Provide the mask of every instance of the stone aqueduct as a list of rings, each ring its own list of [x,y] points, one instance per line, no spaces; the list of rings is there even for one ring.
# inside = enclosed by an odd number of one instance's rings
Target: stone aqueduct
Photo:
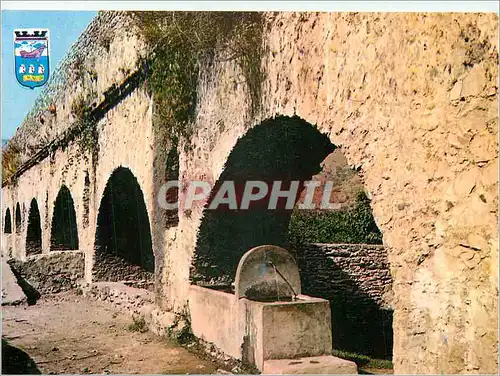
[[[265,75],[258,112],[252,111],[252,101],[238,65],[231,61],[211,62],[200,71],[192,148],[177,145],[154,123],[154,99],[141,76],[139,63],[150,49],[128,13],[100,12],[76,43],[29,116],[13,138],[29,158],[2,188],[3,227],[9,215],[12,233],[2,232],[3,249],[10,249],[15,258],[25,259],[33,239],[39,238],[42,253],[50,252],[54,210],[62,186],[66,213],[69,201],[74,203],[74,216],[78,241],[73,247],[85,252],[85,280],[91,284],[100,209],[112,174],[131,181],[138,203],[146,208],[153,252],[156,302],[160,310],[178,312],[185,311],[191,266],[197,244],[197,232],[203,217],[202,208],[166,215],[157,203],[159,189],[167,178],[170,151],[177,150],[179,180],[217,180],[238,140],[261,123],[295,116],[314,126],[335,145],[341,147],[350,164],[359,168],[389,257],[394,291],[394,373],[494,373],[497,368],[498,256],[497,218],[498,214],[498,16],[491,14],[342,14],[290,13],[266,14],[261,65]],[[96,121],[93,127],[76,128],[75,101],[89,97]],[[28,229],[38,209],[41,235]],[[56,112],[46,111],[47,103],[55,104]]]

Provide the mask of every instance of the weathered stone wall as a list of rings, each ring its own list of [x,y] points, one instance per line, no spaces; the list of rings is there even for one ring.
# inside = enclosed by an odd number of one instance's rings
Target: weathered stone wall
[[[13,259],[9,261],[10,266],[28,283],[37,291],[41,294],[62,292],[77,287],[77,283],[84,277],[84,262],[85,254],[80,251],[55,251],[48,254],[31,256],[25,261]]]
[[[498,251],[497,219],[498,215],[498,17],[493,14],[467,14],[267,13],[261,66],[266,78],[260,93],[260,111],[252,112],[252,100],[236,61],[216,61],[201,69],[197,98],[196,120],[190,149],[179,145],[180,180],[217,180],[234,145],[252,127],[280,115],[297,116],[318,127],[344,153],[349,164],[358,168],[372,204],[374,217],[383,235],[393,279],[394,337],[395,373],[493,373],[497,369]],[[126,166],[134,173],[143,191],[153,234],[153,246],[156,256],[156,297],[162,309],[185,311],[189,286],[189,272],[203,209],[179,213],[178,225],[168,226],[156,203],[158,188],[165,176],[166,147],[172,147],[152,128],[152,99],[143,88],[134,88],[102,110],[96,128],[98,148],[83,153],[76,142],[57,148],[2,190],[3,202],[13,212],[18,201],[28,210],[31,198],[36,197],[42,221],[42,251],[48,251],[52,206],[62,182],[67,185],[74,198],[81,249],[86,251],[86,280],[91,280],[93,246],[97,213],[107,179],[117,166]],[[133,26],[95,44],[82,54],[86,63],[69,64],[65,70],[73,75],[55,96],[46,96],[57,105],[56,115],[45,115],[44,123],[26,123],[15,137],[27,145],[43,145],[78,121],[72,108],[81,95],[91,109],[108,100],[109,89],[121,85],[148,50]],[[23,222],[21,234],[2,234],[3,245],[7,239],[16,257],[24,257],[27,224]],[[104,12],[94,28],[117,28],[112,20],[124,14]],[[35,152],[26,145],[24,153],[28,156]]]
[[[2,188],[4,211],[6,207],[15,208],[17,202],[25,206],[20,233],[2,234],[4,240],[3,247],[12,247],[13,256],[21,259],[25,257],[25,248],[27,227],[27,220],[31,199],[36,198],[41,219],[42,229],[42,253],[50,252],[50,239],[55,200],[62,185],[66,185],[71,193],[74,202],[79,242],[79,249],[93,254],[97,214],[104,189],[113,170],[120,166],[128,167],[137,178],[144,195],[148,213],[152,213],[152,191],[149,184],[151,169],[142,167],[152,162],[153,158],[147,151],[151,142],[147,135],[151,132],[150,113],[150,99],[144,92],[138,90],[126,98],[112,110],[97,125],[97,132],[98,153],[93,158],[91,150],[82,149],[78,139],[64,148],[58,148],[50,158],[46,158],[17,178],[16,183]],[[116,140],[108,135],[124,128],[130,129]],[[92,257],[86,259],[89,279],[91,268]]]
[[[498,17],[491,14],[314,14],[281,13],[268,15],[265,39],[266,53],[262,65],[267,77],[261,94],[262,110],[252,117],[250,96],[236,62],[216,62],[202,72],[198,95],[196,133],[192,140],[193,150],[180,155],[180,176],[183,181],[204,179],[216,181],[231,150],[249,128],[277,115],[300,116],[328,135],[333,144],[341,147],[350,165],[360,168],[365,187],[371,199],[375,219],[383,234],[394,282],[394,360],[396,373],[417,373],[494,372],[497,368],[497,330],[498,238],[497,234],[498,106]],[[180,216],[177,243],[168,250],[166,281],[171,308],[180,309],[185,305],[190,265],[202,213],[201,208]]]
[[[113,109],[108,112],[106,116],[97,126],[99,137],[99,148],[98,161],[95,172],[94,211],[89,227],[94,230],[93,236],[95,236],[97,216],[102,197],[107,183],[114,170],[119,167],[128,168],[136,178],[143,193],[150,224],[151,231],[155,230],[153,216],[155,203],[153,199],[153,171],[152,166],[154,159],[154,153],[151,146],[154,142],[151,119],[152,113],[151,100],[143,89],[138,89],[125,99]],[[88,273],[86,281],[91,282],[91,276],[93,248],[95,238],[93,237],[89,255],[86,260]],[[153,237],[153,250],[161,252],[161,247],[157,247]],[[154,259],[162,260],[158,253]]]
[[[107,182],[113,171],[119,167],[126,167],[134,174],[143,192],[150,220],[153,212],[152,166],[155,150],[150,146],[154,144],[151,123],[151,98],[134,74],[139,69],[138,62],[147,52],[143,41],[128,14],[121,12],[100,12],[68,53],[21,126],[10,142],[21,144],[22,162],[30,157],[36,161],[2,188],[2,200],[4,207],[14,208],[18,201],[24,209],[20,233],[2,234],[2,248],[7,252],[10,248],[14,257],[21,259],[26,258],[26,236],[29,205],[32,198],[36,198],[40,212],[42,228],[42,253],[49,253],[51,230],[55,201],[62,184],[66,185],[71,193],[75,207],[79,249],[85,252],[85,279],[91,282],[97,216],[102,196]],[[80,106],[91,114],[96,123],[86,124],[82,130],[82,115]],[[57,114],[50,114],[47,110],[48,104],[55,104]]]

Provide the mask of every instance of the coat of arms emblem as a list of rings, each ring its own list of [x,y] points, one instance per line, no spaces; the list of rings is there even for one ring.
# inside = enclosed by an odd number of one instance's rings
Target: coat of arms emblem
[[[44,85],[47,81],[49,77],[49,30],[45,29],[19,29],[14,31],[14,42],[15,70],[17,81],[23,86],[33,89]]]

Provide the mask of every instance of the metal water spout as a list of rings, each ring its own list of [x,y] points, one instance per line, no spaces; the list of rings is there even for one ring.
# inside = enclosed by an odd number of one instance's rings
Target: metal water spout
[[[297,295],[291,284],[289,282],[278,269],[271,260],[266,260],[266,265],[272,267],[277,275],[279,275],[288,286],[291,290],[293,294],[292,300],[294,301],[298,300],[297,297]]]

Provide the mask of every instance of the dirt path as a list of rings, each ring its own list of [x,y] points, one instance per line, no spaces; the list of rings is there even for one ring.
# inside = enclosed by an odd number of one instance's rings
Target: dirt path
[[[118,312],[108,304],[70,293],[49,297],[44,297],[32,306],[3,306],[3,337],[13,345],[23,350],[31,356],[42,373],[47,374],[119,373],[146,374],[184,374],[188,373],[201,374],[216,373],[217,367],[211,362],[201,359],[178,345],[149,333],[130,332],[127,327],[132,323],[131,317]]]

